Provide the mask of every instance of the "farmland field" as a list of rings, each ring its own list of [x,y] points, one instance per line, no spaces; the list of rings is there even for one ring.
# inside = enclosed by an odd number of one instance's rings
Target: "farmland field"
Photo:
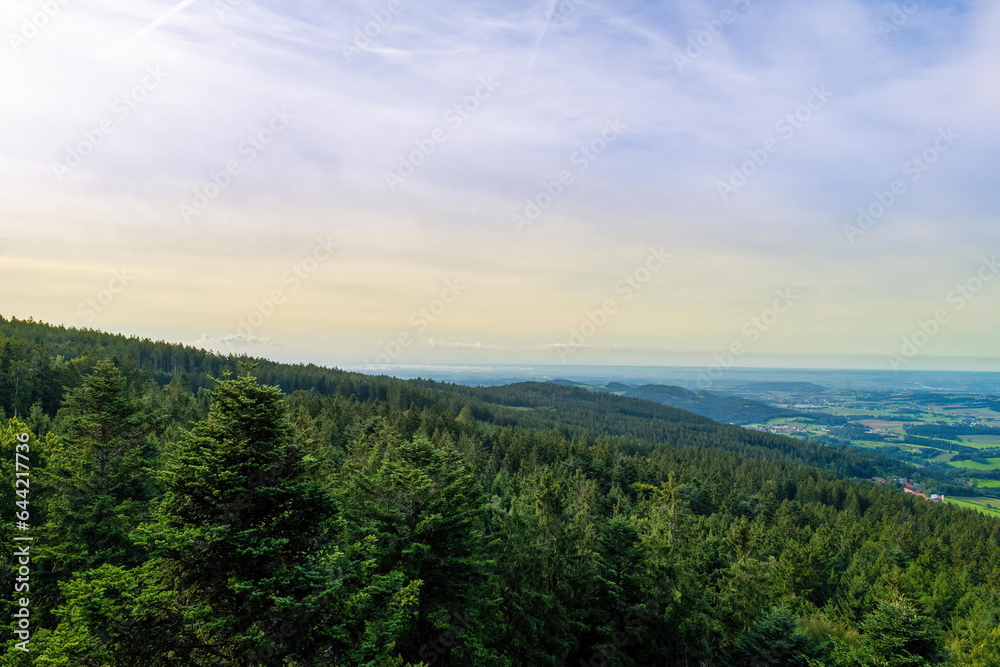
[[[984,514],[1000,518],[1000,503],[1000,499],[987,497],[969,497],[947,496],[946,502],[952,504],[975,509]],[[986,507],[991,504],[994,507]]]
[[[904,426],[903,422],[878,419],[866,419],[864,420],[859,420],[860,423],[874,429],[889,429],[901,431]]]
[[[964,445],[971,447],[982,448],[1000,447],[1000,436],[992,435],[963,435],[959,437]]]
[[[951,465],[977,470],[985,470],[983,471],[1000,469],[1000,458],[989,458],[990,465],[975,462],[968,460],[953,460],[949,462]]]

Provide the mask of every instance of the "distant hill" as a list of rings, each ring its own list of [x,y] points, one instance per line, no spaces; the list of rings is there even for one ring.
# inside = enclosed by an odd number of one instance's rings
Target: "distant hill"
[[[550,383],[565,386],[571,386],[589,388],[585,383],[569,380],[563,379],[556,379],[551,381]]]
[[[761,423],[775,418],[803,416],[800,412],[775,407],[756,401],[733,396],[723,396],[707,391],[694,391],[675,386],[663,385],[644,385],[630,389],[623,395],[651,400],[708,417],[716,421],[737,424]]]
[[[557,385],[578,387],[590,390],[621,394],[633,388],[633,386],[613,381],[600,385],[590,384],[582,382],[564,379],[556,379],[551,381],[551,384],[557,384]]]
[[[740,425],[765,422],[771,419],[796,416],[801,417],[804,413],[775,407],[757,401],[731,396],[724,396],[708,391],[695,391],[672,385],[654,384],[632,386],[616,382],[610,382],[604,385],[592,385],[566,380],[555,380],[553,384],[584,387],[594,391],[620,394],[627,397],[645,399],[704,416],[715,421]]]
[[[628,391],[633,388],[631,385],[629,385],[617,382],[610,382],[605,385],[605,391],[608,391],[616,393],[623,393]]]

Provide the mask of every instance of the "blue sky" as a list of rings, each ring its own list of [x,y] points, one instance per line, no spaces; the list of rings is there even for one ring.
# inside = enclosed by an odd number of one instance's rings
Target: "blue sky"
[[[1,313],[287,359],[329,363],[520,362],[704,365],[730,354],[734,365],[1000,369],[995,341],[1000,318],[1000,280],[993,280],[997,239],[998,73],[1000,6],[988,2],[725,1],[631,2],[341,2],[10,0],[0,10],[0,121],[0,248],[5,284]]]

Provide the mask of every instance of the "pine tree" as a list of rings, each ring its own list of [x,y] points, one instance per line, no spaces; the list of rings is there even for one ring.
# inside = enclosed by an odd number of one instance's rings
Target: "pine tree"
[[[324,639],[325,614],[334,606],[329,591],[335,578],[321,556],[330,516],[335,512],[331,495],[307,475],[302,450],[293,442],[293,430],[286,417],[282,392],[277,387],[260,385],[253,376],[218,381],[208,417],[197,424],[171,454],[165,477],[167,492],[157,523],[145,531],[164,559],[164,567],[175,574],[174,584],[198,639],[198,647],[186,653],[193,664],[217,664],[219,656],[252,664],[281,664],[288,656],[317,656]]]
[[[929,617],[919,612],[912,602],[901,596],[895,596],[890,599],[880,601],[875,610],[860,623],[861,634],[859,646],[848,653],[845,665],[883,665],[887,667],[924,667],[942,662],[943,658],[940,654],[940,634]]]
[[[110,361],[104,360],[97,364],[82,386],[69,392],[58,418],[63,434],[61,445],[52,449],[45,485],[53,491],[48,508],[47,542],[57,567],[84,569],[105,563],[135,565],[146,558],[130,537],[130,531],[143,519],[148,502],[154,493],[149,472],[157,454],[149,436],[156,427],[156,418],[147,404],[131,396],[121,372]]]
[[[381,642],[394,642],[403,658],[441,665],[462,664],[503,664],[486,645],[499,632],[495,626],[499,603],[496,584],[490,572],[494,565],[489,559],[490,545],[483,533],[481,516],[487,504],[481,490],[454,447],[438,447],[420,433],[411,440],[402,440],[385,425],[360,439],[352,448],[345,487],[346,527],[346,548],[357,553],[362,545],[377,546],[377,551],[366,551],[375,561],[379,572],[388,573],[381,594],[387,600],[409,585],[419,593],[410,626],[397,628],[398,635],[382,638]]]

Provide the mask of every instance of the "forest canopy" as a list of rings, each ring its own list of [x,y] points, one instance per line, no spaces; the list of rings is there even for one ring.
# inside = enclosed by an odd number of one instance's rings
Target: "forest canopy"
[[[20,434],[27,434],[30,460],[30,653],[18,648],[17,598],[10,594],[1,665],[171,666],[176,665],[733,665],[1000,665],[1000,521],[955,507],[935,505],[864,480],[913,470],[884,457],[745,430],[651,402],[540,382],[477,388],[212,354],[192,347],[0,318],[0,443],[4,458],[2,495],[8,513],[16,509],[14,461]],[[3,555],[9,592],[18,566],[11,547]],[[19,533],[9,515],[2,525],[6,545]]]

